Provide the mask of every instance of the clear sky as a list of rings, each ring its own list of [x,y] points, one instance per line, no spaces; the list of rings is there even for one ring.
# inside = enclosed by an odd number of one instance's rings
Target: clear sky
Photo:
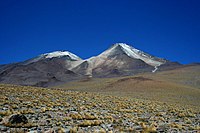
[[[129,44],[136,48],[153,55],[182,63],[200,62],[200,0],[0,0],[0,64],[22,61],[36,56],[43,53],[59,50],[67,50],[79,56],[84,59],[93,56],[97,55],[111,46],[113,43],[122,42]]]

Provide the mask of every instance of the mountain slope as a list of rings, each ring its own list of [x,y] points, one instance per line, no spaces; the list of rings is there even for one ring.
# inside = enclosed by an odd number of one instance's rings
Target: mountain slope
[[[148,74],[144,74],[147,76],[151,78],[154,77],[152,78],[162,79],[162,80],[176,83],[189,86],[193,87],[198,88],[200,89],[200,64],[188,64],[190,65],[185,65],[181,67],[171,70],[163,71],[153,74],[155,75]]]
[[[165,71],[152,74],[153,73],[147,73],[139,74],[134,76],[130,76],[114,78],[97,78],[74,81],[64,84],[55,87],[69,90],[87,92],[93,92],[98,93],[115,95],[119,96],[132,97],[143,99],[153,100],[165,102],[174,103],[185,105],[191,105],[199,107],[200,105],[200,82],[199,78],[200,74],[199,73],[200,65],[193,66],[186,66],[172,70]]]

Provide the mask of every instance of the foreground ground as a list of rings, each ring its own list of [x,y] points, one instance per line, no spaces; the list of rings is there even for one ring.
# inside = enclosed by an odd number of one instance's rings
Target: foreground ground
[[[63,132],[97,132],[101,133],[108,132],[165,132],[200,132],[200,116],[199,105],[195,108],[180,105],[168,104],[170,103],[157,102],[153,100],[145,100],[126,97],[122,97],[84,92],[69,91],[65,90],[29,87],[24,87],[9,85],[0,85],[0,132],[46,132],[50,133],[54,131],[62,133]],[[27,124],[10,122],[10,117],[15,114],[23,114],[28,120]]]

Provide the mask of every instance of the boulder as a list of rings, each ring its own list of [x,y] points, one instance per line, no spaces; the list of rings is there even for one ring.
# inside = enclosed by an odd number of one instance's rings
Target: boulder
[[[11,116],[8,121],[10,124],[23,124],[21,123],[25,124],[28,123],[28,120],[25,115],[21,114],[15,114]]]

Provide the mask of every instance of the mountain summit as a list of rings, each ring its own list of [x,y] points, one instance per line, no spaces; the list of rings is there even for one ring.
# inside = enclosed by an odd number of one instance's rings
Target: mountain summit
[[[156,67],[156,68],[161,65],[165,63],[166,61],[166,60],[159,58],[153,56],[143,52],[137,49],[136,49],[133,47],[124,43],[117,43],[115,44],[109,49],[102,53],[100,56],[106,56],[106,57],[115,55],[120,54],[125,54],[130,57],[136,59],[142,60],[143,61],[149,65]]]
[[[84,78],[85,76],[94,77],[94,78],[98,77],[102,78],[107,77],[115,77],[133,75],[140,73],[160,71],[166,69],[171,69],[179,65],[178,63],[174,63],[161,58],[156,57],[139,50],[131,46],[124,43],[116,43],[106,50],[100,54],[96,56],[84,60],[72,53],[67,51],[57,51],[49,53],[42,54],[36,57],[22,62],[11,64],[4,65],[0,66],[0,83],[7,83],[24,85],[43,86],[51,86],[62,83]]]
[[[74,54],[68,51],[55,51],[53,52],[42,54],[36,57],[26,61],[24,62],[27,64],[40,61],[41,60],[55,58],[64,58],[66,59],[75,61],[82,60],[81,58]]]

